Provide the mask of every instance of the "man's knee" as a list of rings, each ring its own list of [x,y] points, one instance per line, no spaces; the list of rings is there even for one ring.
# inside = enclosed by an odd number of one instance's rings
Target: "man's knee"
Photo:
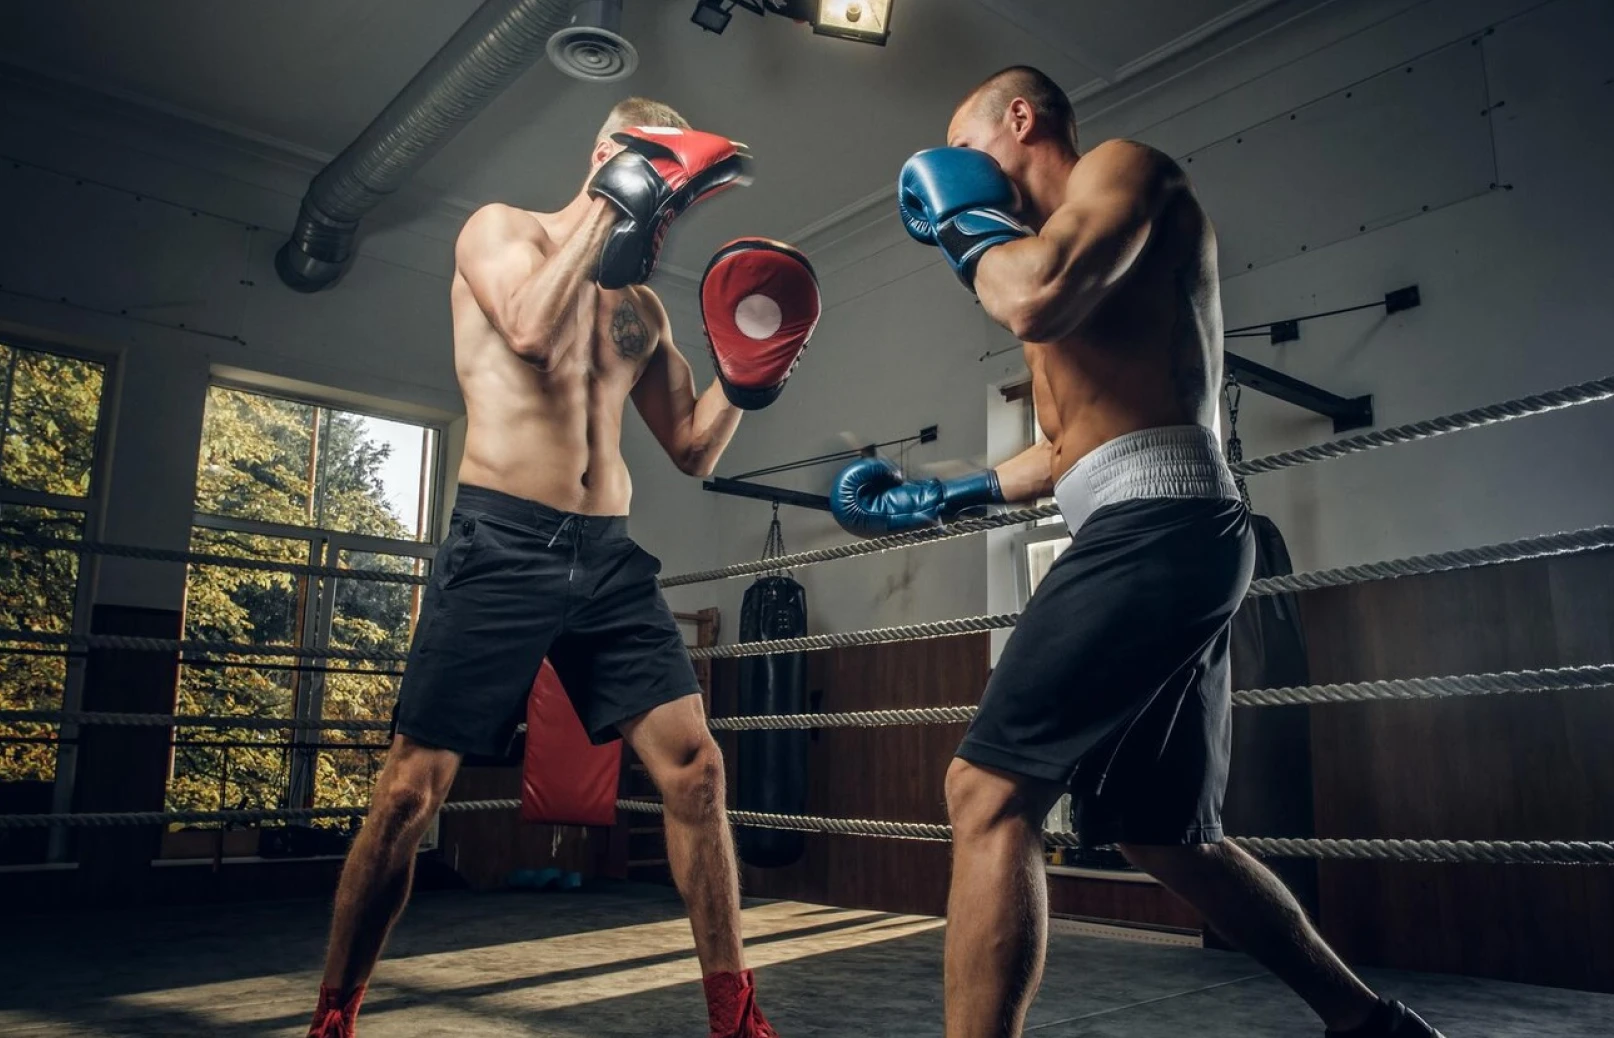
[[[725,785],[722,754],[715,742],[709,735],[703,735],[670,756],[654,777],[669,810],[686,817],[704,817],[715,813],[722,803]]]
[[[1039,826],[1060,791],[1056,787],[974,764],[956,757],[949,768],[945,780],[945,792],[949,816],[955,831],[955,838],[969,838],[1002,826]]]
[[[457,766],[458,757],[450,752],[412,745],[395,745],[384,776],[378,783],[371,803],[369,815],[382,839],[391,843],[419,837],[434,812],[440,807]]]

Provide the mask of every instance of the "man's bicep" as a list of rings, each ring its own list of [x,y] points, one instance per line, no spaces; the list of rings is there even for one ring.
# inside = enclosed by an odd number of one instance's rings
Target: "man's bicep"
[[[518,289],[535,275],[545,262],[543,246],[547,241],[540,230],[534,237],[532,229],[516,227],[512,218],[499,212],[492,206],[479,211],[468,221],[456,243],[456,269],[465,280],[478,304],[494,326],[505,334],[509,333],[509,309]]]
[[[1078,162],[1067,183],[1066,199],[1062,210],[1066,230],[1087,238],[1103,238],[1145,236],[1182,179],[1168,158],[1148,147],[1116,140],[1099,146]]]
[[[656,343],[631,393],[636,408],[658,441],[666,445],[693,411],[693,372],[687,360],[672,342],[668,320],[664,310],[659,315]]]

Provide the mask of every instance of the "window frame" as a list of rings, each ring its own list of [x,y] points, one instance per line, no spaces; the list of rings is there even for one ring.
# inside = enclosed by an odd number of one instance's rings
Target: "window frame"
[[[115,412],[113,404],[121,390],[121,355],[120,351],[86,348],[0,329],[0,343],[10,348],[42,353],[99,366],[102,372],[88,489],[83,498],[12,487],[0,480],[0,505],[16,505],[82,513],[81,541],[98,541],[104,529],[105,507],[113,448]],[[58,740],[52,789],[52,812],[69,814],[73,807],[78,757],[79,725],[64,722],[56,727]],[[85,636],[90,630],[101,555],[80,551],[69,634]],[[87,660],[82,654],[65,656],[61,709],[67,713],[82,709]],[[68,861],[71,851],[71,835],[65,827],[53,826],[50,830],[46,860],[49,864]]]
[[[247,380],[216,376],[209,380],[208,393],[215,388],[261,396],[306,406],[417,426],[434,434],[434,446],[429,461],[432,471],[425,483],[431,499],[423,517],[422,539],[409,541],[341,531],[313,525],[298,525],[228,516],[192,509],[192,528],[299,541],[308,544],[307,566],[338,568],[343,552],[361,552],[423,559],[429,566],[435,558],[447,492],[449,423],[373,407],[355,405],[336,396],[321,398],[318,394],[267,388]],[[309,576],[304,595],[306,605],[299,618],[296,648],[318,650],[329,648],[333,630],[335,605],[340,577]],[[287,784],[281,792],[289,808],[313,806],[320,748],[295,741],[290,750]],[[323,712],[326,675],[319,671],[302,671],[297,675],[290,720],[319,720]]]
[[[1016,531],[1013,537],[1013,550],[1015,554],[1015,576],[1017,597],[1022,609],[1026,606],[1035,590],[1031,585],[1030,566],[1030,549],[1033,545],[1070,538],[1070,532],[1062,518],[1056,517],[1055,521],[1044,521],[1038,524],[1029,524]]]

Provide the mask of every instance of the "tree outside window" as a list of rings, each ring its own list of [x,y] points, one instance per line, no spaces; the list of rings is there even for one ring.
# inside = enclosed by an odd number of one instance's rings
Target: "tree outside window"
[[[430,427],[217,385],[209,392],[199,464],[192,550],[301,564],[424,575],[428,569],[439,437]],[[215,566],[192,566],[187,585],[186,638],[243,643],[406,652],[419,608],[419,585],[325,578]],[[182,729],[177,744],[167,803],[175,810],[359,805],[365,802],[382,758],[385,732],[277,731]],[[181,714],[386,721],[397,693],[399,664],[247,659],[211,656],[184,662],[179,697]]]

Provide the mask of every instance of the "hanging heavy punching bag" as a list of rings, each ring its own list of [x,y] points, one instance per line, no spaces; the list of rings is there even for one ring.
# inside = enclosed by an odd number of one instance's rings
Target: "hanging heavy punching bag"
[[[1309,707],[1289,706],[1233,710],[1233,758],[1224,814],[1228,831],[1298,838],[1314,837]],[[1295,687],[1310,683],[1309,666],[1297,595],[1285,594],[1246,598],[1232,620],[1230,631],[1232,684],[1235,689]],[[1251,525],[1256,551],[1254,577],[1260,579],[1294,572],[1283,534],[1269,517],[1251,514]],[[1270,862],[1308,911],[1317,910],[1317,874],[1315,862],[1296,859]],[[1228,461],[1242,461],[1242,447],[1237,434],[1238,398],[1235,387],[1230,387]],[[1240,478],[1240,490],[1248,506],[1248,494]]]
[[[809,730],[779,731],[741,731],[737,737],[737,806],[744,810],[791,814],[806,813]],[[739,710],[742,715],[808,713],[805,653],[744,657],[739,662]],[[786,575],[765,575],[753,583],[743,598],[739,638],[741,642],[797,637],[807,634],[805,592],[801,585]],[[738,855],[746,864],[774,869],[792,864],[804,854],[804,833],[740,826],[736,834]],[[769,555],[782,553],[777,516],[769,533]]]

